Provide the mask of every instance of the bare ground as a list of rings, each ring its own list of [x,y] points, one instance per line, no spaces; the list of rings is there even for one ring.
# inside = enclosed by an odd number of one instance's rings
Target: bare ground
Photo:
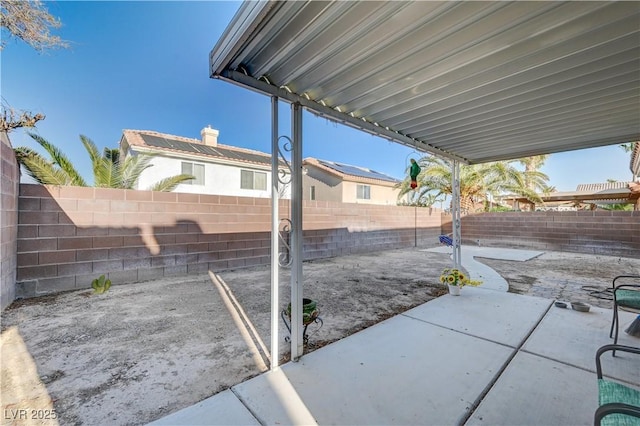
[[[2,313],[1,366],[2,424],[129,425],[144,424],[195,403],[267,370],[270,335],[270,272],[268,266],[197,276],[189,276],[114,287],[105,295],[95,295],[89,291],[78,291],[16,302]],[[451,264],[447,254],[404,249],[304,262],[304,296],[317,300],[324,326],[311,325],[308,352],[446,293],[438,278],[441,270]],[[613,277],[622,273],[640,274],[640,260],[607,256],[549,252],[527,262],[479,259],[499,272],[509,283],[512,292],[570,301],[582,301],[608,308],[611,304],[607,290]],[[281,308],[289,302],[288,270],[281,273]],[[285,362],[289,346],[283,341],[288,332],[280,319],[280,360]]]

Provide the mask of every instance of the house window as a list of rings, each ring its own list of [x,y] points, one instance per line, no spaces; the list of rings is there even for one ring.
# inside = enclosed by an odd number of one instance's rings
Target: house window
[[[188,162],[182,162],[182,174],[186,174],[195,176],[195,179],[190,180],[182,183],[188,184],[195,185],[205,185],[205,168],[203,164],[192,163]]]
[[[310,200],[316,200],[316,190],[315,186],[310,186]]]
[[[245,170],[241,170],[241,189],[245,189],[266,190],[267,186],[267,177],[266,173],[262,172],[257,172]]]
[[[370,199],[370,186],[368,185],[357,185],[357,199]]]

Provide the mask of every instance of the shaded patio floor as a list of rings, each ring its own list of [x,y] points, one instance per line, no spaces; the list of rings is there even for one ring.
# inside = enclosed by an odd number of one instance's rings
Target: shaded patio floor
[[[611,342],[608,336],[612,310],[594,307],[587,313],[554,307],[553,300],[484,289],[466,287],[460,297],[443,296],[303,356],[299,362],[289,362],[277,370],[267,372],[192,406],[155,421],[152,425],[243,424],[307,424],[368,425],[372,424],[435,425],[471,424],[506,425],[562,425],[593,424],[593,414],[597,406],[597,386],[595,370],[595,353],[598,347]],[[640,389],[640,359],[620,353],[615,359],[607,355],[602,369],[610,376]],[[623,312],[620,343],[640,347],[640,338],[630,336],[622,331],[637,315]]]

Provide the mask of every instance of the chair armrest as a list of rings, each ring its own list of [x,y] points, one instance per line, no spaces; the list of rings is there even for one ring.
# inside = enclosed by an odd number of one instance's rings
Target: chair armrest
[[[627,288],[634,288],[640,290],[640,284],[619,284],[618,286],[614,287],[614,292],[618,290],[618,289]]]
[[[622,414],[636,417],[640,417],[640,407],[636,407],[632,405],[621,403],[611,403],[600,406],[596,411],[595,414],[595,424],[600,425],[603,417],[610,414]]]
[[[619,275],[614,278],[612,282],[612,288],[616,289],[616,284],[615,284],[618,279],[636,279],[640,281],[640,275]]]
[[[596,363],[597,375],[598,379],[603,379],[600,357],[603,353],[614,350],[619,351],[631,353],[640,354],[640,348],[623,345],[615,344],[609,344],[601,347],[597,350],[596,355]]]

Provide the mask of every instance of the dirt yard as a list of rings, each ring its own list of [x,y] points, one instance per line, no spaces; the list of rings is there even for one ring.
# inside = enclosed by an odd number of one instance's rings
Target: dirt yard
[[[1,372],[2,424],[127,425],[144,424],[195,403],[267,370],[270,339],[270,267],[256,268],[169,279],[115,287],[102,296],[88,291],[78,291],[16,302],[2,313]],[[311,325],[308,352],[446,293],[438,278],[442,269],[451,265],[448,254],[405,249],[304,262],[304,296],[317,301],[324,324],[320,330]],[[601,307],[611,307],[605,291],[613,277],[621,273],[640,274],[640,259],[549,252],[530,261],[520,262],[478,259],[492,267],[508,280],[512,292],[570,301],[582,300]],[[281,308],[289,302],[288,272],[281,273]],[[280,319],[280,359],[285,362],[288,346],[283,339],[288,333]]]

